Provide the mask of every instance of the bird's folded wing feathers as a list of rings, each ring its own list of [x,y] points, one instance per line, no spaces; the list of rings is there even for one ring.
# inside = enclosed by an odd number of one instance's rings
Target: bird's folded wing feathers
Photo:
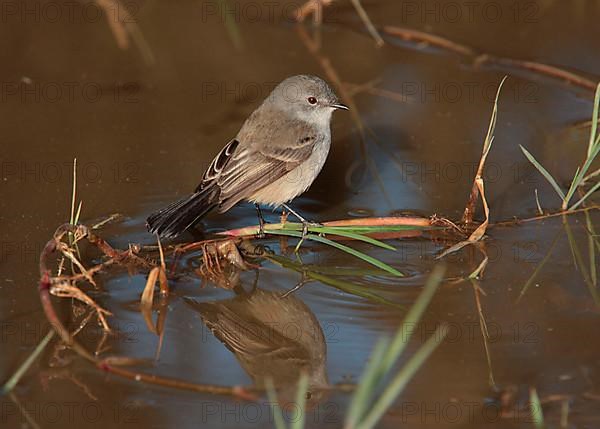
[[[233,139],[225,146],[213,160],[204,174],[202,180],[196,189],[197,192],[214,184],[227,164],[231,159],[239,144],[238,139]]]
[[[215,303],[196,303],[190,300],[191,305],[199,311],[203,320],[216,337],[237,355],[243,356],[247,358],[261,356],[265,357],[273,356],[279,359],[287,359],[296,358],[306,360],[310,358],[307,350],[297,340],[282,335],[273,324],[265,324],[251,315],[239,310],[234,304],[226,305]]]
[[[221,198],[225,206],[229,207],[241,200],[249,197],[262,188],[277,180],[300,165],[310,157],[318,140],[309,131],[305,125],[298,125],[291,133],[289,127],[283,136],[280,132],[273,132],[268,136],[263,136],[270,140],[271,144],[245,144],[240,146],[222,171],[217,181],[221,192]],[[282,139],[285,139],[285,144],[282,144]],[[252,138],[259,138],[255,134]]]

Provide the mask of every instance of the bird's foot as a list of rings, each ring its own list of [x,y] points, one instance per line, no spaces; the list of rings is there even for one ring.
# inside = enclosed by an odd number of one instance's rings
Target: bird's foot
[[[306,238],[306,235],[307,237],[309,231],[307,230],[311,227],[321,227],[325,225],[315,222],[311,222],[304,220],[302,223],[302,239]],[[320,236],[323,233],[319,233]]]
[[[322,224],[313,222],[309,222],[304,220],[303,222],[302,220],[302,230],[301,237],[298,243],[295,248],[294,252],[297,254],[298,253],[301,246],[304,242],[304,241],[308,236],[309,230],[307,230],[311,227],[314,227],[323,226]],[[318,233],[319,236],[323,236],[323,233]]]
[[[256,202],[255,205],[259,221],[259,230],[257,235],[255,236],[259,239],[263,239],[266,236],[264,227],[266,223],[262,214],[260,207]]]
[[[259,229],[257,235],[256,233],[256,238],[258,239],[262,239],[266,237],[265,228],[265,223],[264,221],[259,223]]]

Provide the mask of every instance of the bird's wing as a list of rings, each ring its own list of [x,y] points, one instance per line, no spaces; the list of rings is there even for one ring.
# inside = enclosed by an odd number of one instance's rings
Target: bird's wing
[[[243,128],[239,135],[240,145],[231,158],[225,165],[218,178],[217,182],[220,189],[223,208],[225,210],[244,198],[248,198],[263,187],[272,183],[300,165],[310,157],[316,144],[319,140],[314,129],[305,122],[289,120],[281,122],[275,127],[255,127],[252,132],[244,132]]]
[[[239,140],[233,139],[225,146],[213,160],[203,176],[202,180],[194,192],[198,192],[209,187],[216,182],[222,171],[230,160],[239,144]]]
[[[247,302],[235,299],[212,303],[208,302],[200,303],[186,298],[186,302],[199,312],[204,322],[214,335],[239,357],[244,360],[260,357],[271,359],[290,359],[294,358],[302,360],[310,360],[310,355],[304,346],[293,338],[285,337],[273,326],[273,322],[265,323],[251,314],[239,309],[238,303],[243,305]]]

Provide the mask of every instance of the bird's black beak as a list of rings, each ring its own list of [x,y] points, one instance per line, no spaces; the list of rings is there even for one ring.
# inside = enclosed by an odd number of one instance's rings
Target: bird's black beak
[[[332,107],[336,109],[347,110],[349,110],[349,107],[341,103],[334,103],[329,106]]]

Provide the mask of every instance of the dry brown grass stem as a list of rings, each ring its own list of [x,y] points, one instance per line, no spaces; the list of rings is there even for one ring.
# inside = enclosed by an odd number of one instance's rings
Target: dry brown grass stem
[[[503,57],[481,52],[474,48],[430,33],[396,26],[384,26],[381,30],[383,34],[406,41],[413,42],[420,48],[424,46],[431,46],[456,54],[466,57],[477,67],[488,65],[531,72],[536,75],[555,79],[569,85],[573,85],[593,93],[596,89],[597,83],[579,74],[554,66],[536,62]]]
[[[296,10],[295,15],[296,20],[300,22],[304,21],[308,16],[312,15],[314,24],[317,26],[321,26],[323,19],[323,9],[333,3],[334,0],[308,0]],[[359,17],[365,26],[368,32],[375,41],[378,47],[383,46],[384,42],[376,28],[373,24],[367,13],[359,0],[350,0]]]

